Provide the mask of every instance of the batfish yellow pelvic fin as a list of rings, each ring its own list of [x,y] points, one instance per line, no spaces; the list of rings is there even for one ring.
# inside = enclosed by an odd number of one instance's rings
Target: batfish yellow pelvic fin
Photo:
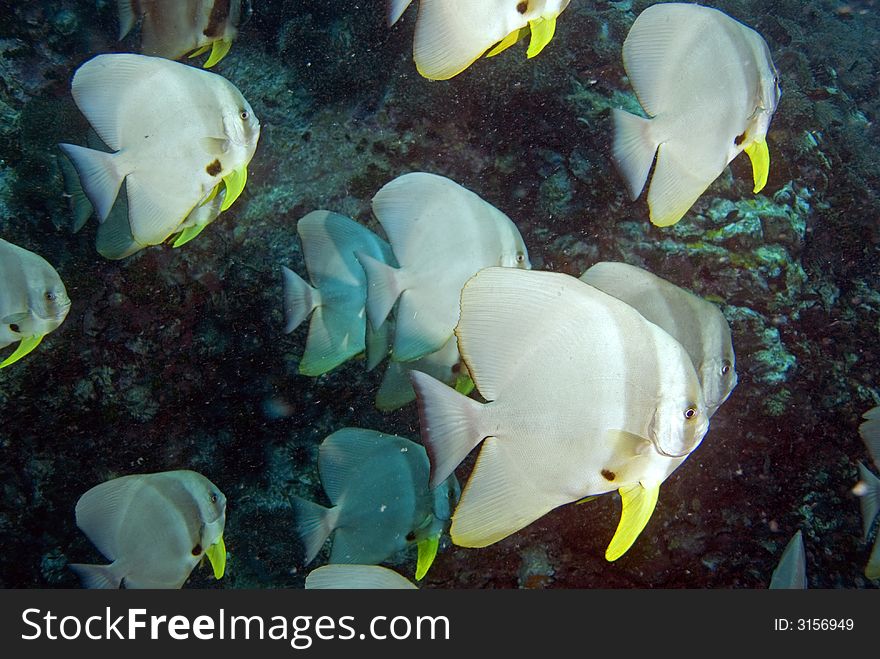
[[[454,387],[456,391],[466,396],[472,392],[475,386],[474,382],[467,373],[459,373],[457,376]]]
[[[42,340],[44,335],[35,335],[37,336],[26,337],[21,340],[16,350],[5,360],[0,364],[0,368],[4,368],[18,361],[30,353],[39,345]]]
[[[181,232],[171,246],[174,248],[178,248],[192,240],[200,234],[207,225],[205,224],[188,227]]]
[[[752,143],[745,148],[745,151],[750,158],[753,170],[754,186],[753,192],[756,193],[760,192],[766,184],[769,172],[770,158],[768,146],[766,140],[763,138]]]
[[[205,553],[211,563],[214,573],[215,578],[218,580],[224,576],[226,564],[227,554],[224,540],[222,534],[217,542],[207,549]]]
[[[528,31],[526,28],[521,28],[510,33],[500,42],[486,53],[485,57],[494,57],[515,44],[521,39],[525,37]]]
[[[622,504],[621,518],[617,529],[606,551],[605,558],[609,561],[614,561],[621,557],[633,544],[648,522],[656,505],[659,493],[659,484],[647,486],[640,484],[619,488]]]
[[[226,190],[225,197],[221,206],[221,212],[226,211],[240,195],[244,188],[247,180],[247,165],[243,165],[240,169],[233,171],[223,178],[226,185]]]
[[[541,17],[528,22],[531,29],[531,37],[527,52],[527,57],[532,58],[539,54],[553,38],[555,32],[556,22],[556,17],[549,18]]]
[[[228,53],[232,45],[232,41],[226,40],[217,40],[212,43],[211,53],[209,57],[203,65],[203,68],[211,68],[225,57]]]
[[[439,533],[422,540],[418,542],[417,547],[418,551],[417,566],[415,576],[416,580],[421,580],[427,573],[433,563],[438,551],[440,535]]]

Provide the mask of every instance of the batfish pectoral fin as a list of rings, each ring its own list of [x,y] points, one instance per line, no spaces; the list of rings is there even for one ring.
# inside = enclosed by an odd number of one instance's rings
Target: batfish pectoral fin
[[[219,580],[224,576],[226,566],[227,552],[222,534],[217,542],[209,547],[205,553],[211,563],[214,573],[215,578]]]
[[[221,212],[226,211],[240,195],[244,188],[247,180],[247,165],[245,164],[240,168],[231,172],[223,179],[226,185],[226,190],[225,197],[221,206]]]
[[[417,545],[418,553],[416,570],[415,575],[415,580],[421,580],[427,573],[434,561],[438,551],[440,536],[440,532],[419,541]]]
[[[770,156],[766,139],[763,138],[748,145],[745,150],[751,161],[753,171],[754,187],[753,192],[758,193],[763,189],[767,182],[769,172]]]
[[[207,225],[205,224],[187,227],[176,238],[172,245],[173,248],[177,248],[182,246],[192,240],[200,234]]]
[[[211,47],[210,43],[200,47],[188,55],[188,58],[194,58],[199,56],[207,52]]]
[[[475,386],[474,382],[467,373],[459,373],[456,379],[454,386],[456,391],[466,396],[472,392]]]
[[[515,44],[526,35],[527,31],[524,27],[513,31],[486,53],[485,57],[493,57],[499,54]]]
[[[555,32],[556,22],[556,17],[548,18],[541,17],[528,22],[532,33],[527,52],[527,57],[532,58],[539,54],[553,38]]]
[[[228,53],[233,42],[229,40],[217,40],[212,43],[211,50],[211,54],[202,67],[206,69],[212,67],[224,58]]]
[[[24,323],[30,319],[30,312],[21,312],[19,313],[11,314],[0,319],[0,324],[6,325],[10,325],[17,324],[19,325]]]
[[[614,535],[606,551],[605,557],[609,562],[617,560],[630,548],[647,524],[655,508],[659,493],[659,484],[640,484],[619,488],[622,501],[622,510],[620,522]]]
[[[44,335],[36,335],[34,336],[26,337],[21,340],[16,350],[5,360],[0,365],[0,369],[4,368],[18,361],[30,353],[39,345],[42,340]]]

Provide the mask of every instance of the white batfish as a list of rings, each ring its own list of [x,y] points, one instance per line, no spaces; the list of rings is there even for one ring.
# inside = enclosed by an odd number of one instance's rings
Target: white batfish
[[[459,74],[484,54],[490,57],[498,54],[526,36],[531,35],[526,57],[532,58],[541,52],[554,36],[557,16],[568,6],[570,0],[420,0],[414,38],[413,56],[419,73],[428,79],[445,80]],[[388,23],[393,26],[413,0],[388,0]]]
[[[413,542],[417,543],[418,555],[416,578],[420,579],[426,574],[436,555],[440,536],[450,516],[452,499],[456,500],[459,493],[457,480],[452,477],[432,491],[428,485],[429,463],[423,447],[405,438],[357,428],[346,428],[329,435],[319,448],[318,468],[323,486],[333,507],[328,508],[298,497],[292,497],[298,530],[305,549],[306,563],[311,562],[332,533],[331,563],[375,564],[381,562]]]
[[[0,361],[0,369],[13,364],[34,350],[46,335],[58,328],[64,321],[69,311],[71,303],[59,274],[46,260],[34,253],[0,239],[0,348],[19,342],[17,349],[4,360]]]
[[[245,1],[246,10],[243,15],[241,0],[117,0],[120,23],[120,39],[125,37],[139,18],[143,18],[142,29],[142,54],[178,60],[185,55],[196,57],[210,50],[210,54],[203,66],[208,69],[225,57],[238,33],[239,26],[248,17],[250,0]]]
[[[215,216],[209,207],[201,220],[197,208],[211,203],[225,185],[220,211],[224,211],[240,196],[247,179],[247,166],[253,156],[261,128],[249,103],[231,83],[215,74],[161,58],[130,54],[99,55],[82,65],[73,77],[72,90],[76,103],[99,136],[114,154],[69,144],[59,145],[76,167],[83,189],[102,223],[107,220],[124,180],[128,206],[128,226],[119,229],[121,243],[125,244],[124,229],[130,229],[130,240],[140,248],[161,243],[176,232],[191,240],[193,224],[203,227]]]
[[[382,325],[399,297],[391,358],[397,361],[412,361],[441,349],[451,337],[459,315],[459,296],[463,284],[480,269],[490,266],[530,268],[527,249],[517,228],[507,216],[474,193],[447,178],[432,174],[418,172],[400,176],[384,186],[372,199],[373,211],[387,235],[400,268],[394,268],[366,254],[358,254],[368,280],[367,315],[374,328]]]
[[[132,235],[128,214],[127,194],[124,181],[119,194],[106,219],[98,225],[96,240],[96,248],[99,254],[110,260],[123,259],[141,250],[142,246],[135,241]],[[66,195],[73,215],[72,232],[77,233],[94,213],[94,208],[85,193],[75,168],[70,160],[66,156],[60,160]],[[194,238],[209,224],[219,217],[225,197],[226,189],[222,189],[208,201],[195,207],[178,228],[180,232],[172,244],[174,248],[180,247]],[[107,148],[91,128],[86,136],[89,148],[107,152]]]
[[[798,530],[787,545],[779,562],[771,577],[770,589],[806,589],[807,587],[805,551],[801,531]]]
[[[172,471],[124,476],[99,484],[82,495],[76,505],[76,522],[103,555],[113,562],[108,565],[70,564],[71,568],[78,574],[86,588],[180,588],[198,563],[206,556],[211,563],[217,580],[224,575],[226,560],[224,537],[226,498],[218,488],[201,474],[187,470]]]
[[[632,306],[648,320],[662,328],[679,341],[688,353],[700,379],[709,416],[711,417],[728,397],[737,383],[734,353],[729,325],[720,310],[713,304],[643,269],[620,262],[602,262],[593,266],[579,278],[584,281]]]
[[[864,540],[869,541],[872,530],[880,512],[880,479],[873,472],[860,462],[858,463],[860,479],[853,490],[860,498],[864,535]],[[880,405],[867,411],[862,417],[867,420],[860,425],[859,430],[860,434],[876,469],[880,470]],[[864,572],[869,579],[880,579],[880,530],[876,535],[871,553]]]
[[[355,253],[365,254],[386,264],[396,264],[389,245],[370,230],[347,217],[323,209],[309,213],[298,221],[297,230],[301,238],[303,254],[312,285],[283,265],[283,302],[285,317],[285,333],[293,332],[311,313],[311,321],[306,346],[298,371],[304,375],[317,376],[327,372],[367,349],[368,370],[373,368],[387,355],[390,341],[387,323],[383,323],[376,331],[367,321],[365,310],[367,291],[366,275]]]
[[[470,280],[461,293],[461,319],[456,330],[461,354],[485,404],[466,397],[426,375],[415,371],[411,374],[418,398],[423,441],[431,457],[432,483],[446,478],[472,449],[482,442],[482,448],[449,530],[456,545],[484,547],[512,534],[558,506],[590,496],[618,490],[624,503],[619,527],[606,552],[607,560],[616,560],[631,546],[653,513],[661,484],[700,443],[709,425],[698,377],[683,346],[626,304],[568,275],[487,267]]]
[[[640,103],[651,119],[645,119],[617,109],[614,113],[615,129],[613,155],[634,200],[643,189],[656,154],[656,164],[647,197],[651,222],[659,226],[675,225],[735,156],[745,150],[752,162],[755,194],[766,185],[770,158],[765,136],[780,96],[777,73],[765,40],[756,32],[716,9],[693,4],[665,3],[650,6],[638,16],[623,44],[623,63]]]
[[[305,580],[305,589],[417,589],[414,584],[396,572],[387,568],[375,565],[341,564],[331,564],[317,568],[309,573]]]

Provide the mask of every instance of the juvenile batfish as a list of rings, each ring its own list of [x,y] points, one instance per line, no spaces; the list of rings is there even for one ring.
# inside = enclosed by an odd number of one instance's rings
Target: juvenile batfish
[[[423,441],[431,458],[433,484],[447,477],[473,448],[482,443],[480,454],[453,518],[450,532],[454,543],[469,547],[483,547],[503,539],[560,505],[615,490],[621,494],[623,508],[619,526],[605,554],[608,561],[616,560],[631,546],[651,517],[662,483],[697,447],[708,428],[708,417],[698,378],[686,351],[675,339],[626,304],[568,275],[488,267],[469,281],[461,293],[461,318],[456,330],[463,359],[485,404],[465,397],[427,375],[414,371],[411,376],[418,398]]]
[[[309,573],[305,580],[305,589],[417,589],[414,584],[396,572],[387,568],[375,565],[339,564],[330,564],[318,568]]]
[[[531,33],[527,56],[533,58],[551,41],[555,32],[556,19],[568,5],[570,0],[420,0],[414,38],[413,56],[419,73],[429,79],[444,80],[459,74],[484,54],[493,57]],[[389,24],[393,25],[413,0],[389,0],[388,7]]]
[[[386,559],[412,542],[418,545],[417,580],[422,578],[435,557],[441,533],[449,516],[449,499],[458,495],[458,482],[453,476],[433,491],[428,488],[428,459],[423,447],[407,439],[364,429],[346,428],[329,435],[319,448],[318,468],[323,486],[333,507],[328,508],[293,496],[297,527],[305,549],[306,564],[313,560],[329,536],[333,535],[330,563],[376,564]]]
[[[643,190],[656,153],[656,163],[647,198],[651,222],[659,226],[675,225],[739,152],[746,151],[752,162],[755,194],[766,185],[770,158],[765,136],[780,96],[777,73],[765,40],[756,32],[716,9],[693,4],[665,3],[650,6],[638,16],[623,44],[623,64],[649,120],[616,109],[614,113],[615,130],[613,155],[634,200]]]
[[[254,154],[261,127],[250,105],[230,82],[215,74],[161,58],[130,54],[99,55],[82,65],[73,77],[72,90],[76,103],[104,143],[115,153],[110,153],[69,144],[59,145],[75,166],[85,193],[102,222],[107,220],[124,180],[126,185],[130,238],[139,248],[160,243],[173,234],[187,231],[187,221],[200,213],[196,207],[210,203],[225,185],[220,211],[224,211],[238,198],[247,181],[247,166]],[[195,224],[207,224],[203,218]]]
[[[459,315],[459,296],[463,284],[480,269],[490,266],[530,268],[527,249],[517,228],[507,216],[474,193],[445,177],[418,172],[400,176],[384,186],[374,197],[372,203],[374,213],[386,232],[399,268],[392,267],[366,254],[358,254],[368,280],[367,315],[374,327],[381,326],[399,297],[392,351],[392,360],[413,361],[441,349],[451,337]]]
[[[701,382],[708,413],[710,418],[728,397],[737,383],[734,353],[729,325],[720,310],[713,304],[643,269],[620,262],[602,262],[593,266],[581,276],[582,280],[632,306],[648,320],[665,330],[681,343],[690,356]]]
[[[64,321],[69,311],[71,303],[59,274],[46,260],[34,253],[0,239],[0,348],[19,342],[17,349],[0,363],[0,369],[13,364],[34,350],[46,335],[58,328]]]
[[[798,530],[787,545],[779,562],[771,577],[770,589],[806,589],[807,587],[805,551],[801,531]]]
[[[250,3],[246,0],[244,13],[241,0],[117,0],[120,20],[120,39],[124,38],[133,27],[139,17],[143,17],[141,50],[143,54],[177,60],[186,54],[193,58],[210,50],[211,54],[203,65],[208,69],[225,57],[238,33],[239,26],[249,17]]]
[[[108,565],[70,564],[87,588],[180,588],[198,563],[206,556],[212,565],[215,577],[219,580],[225,572],[226,552],[223,537],[225,522],[226,498],[218,488],[201,474],[186,470],[124,476],[101,483],[82,495],[76,505],[76,522],[102,554],[113,562]]]
[[[367,293],[366,275],[354,253],[366,254],[384,263],[396,264],[389,245],[370,230],[347,217],[319,209],[298,220],[297,229],[301,239],[304,258],[312,284],[308,283],[291,270],[283,266],[283,302],[285,317],[285,332],[290,333],[312,314],[305,351],[298,370],[304,375],[317,376],[329,371],[368,348],[368,368],[372,368],[387,355],[390,341],[386,324],[381,325],[377,332],[367,322],[365,308]]]

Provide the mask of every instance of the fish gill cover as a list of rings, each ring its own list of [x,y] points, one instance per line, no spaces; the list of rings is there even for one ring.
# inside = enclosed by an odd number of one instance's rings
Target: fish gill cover
[[[318,446],[332,432],[352,426],[417,439],[421,432],[415,403],[384,413],[374,406],[383,372],[356,358],[316,378],[299,374],[309,323],[285,336],[280,264],[306,275],[296,221],[319,208],[338,213],[385,237],[370,208],[373,195],[399,175],[420,170],[448,177],[510,217],[522,236],[532,268],[579,276],[599,261],[635,264],[718,305],[731,327],[739,382],[698,449],[665,481],[648,525],[627,553],[610,565],[603,555],[621,514],[617,495],[556,509],[511,536],[480,550],[456,546],[443,534],[436,560],[419,587],[766,587],[791,536],[802,531],[809,587],[877,587],[863,572],[872,545],[864,537],[858,498],[849,492],[867,458],[857,432],[862,413],[880,403],[878,242],[880,238],[880,97],[880,14],[874,2],[719,0],[712,5],[763,36],[779,74],[782,93],[766,138],[772,157],[767,184],[757,195],[748,158],[736,157],[672,228],[651,226],[644,198],[634,202],[612,159],[614,108],[643,115],[620,54],[630,28],[650,1],[572,1],[555,19],[555,33],[537,57],[525,57],[530,34],[492,58],[480,58],[447,82],[420,77],[412,56],[418,1],[389,29],[383,2],[260,0],[212,72],[232,82],[251,105],[263,129],[240,198],[199,235],[179,249],[155,245],[117,262],[96,253],[97,220],[74,234],[57,143],[86,144],[89,125],[75,105],[69,86],[76,69],[98,53],[140,52],[138,25],[120,42],[117,2],[42,1],[12,4],[0,17],[0,237],[41,256],[60,274],[72,303],[66,320],[30,354],[0,371],[0,544],[0,587],[78,587],[70,563],[104,563],[75,522],[77,497],[98,484],[120,476],[186,469],[202,473],[228,496],[224,539],[229,555],[223,580],[197,567],[186,587],[302,587],[309,568],[326,562],[329,547],[306,569],[290,497],[327,503],[317,469]],[[412,581],[416,550],[412,544],[385,564]],[[457,470],[462,483],[474,465],[476,451]]]

